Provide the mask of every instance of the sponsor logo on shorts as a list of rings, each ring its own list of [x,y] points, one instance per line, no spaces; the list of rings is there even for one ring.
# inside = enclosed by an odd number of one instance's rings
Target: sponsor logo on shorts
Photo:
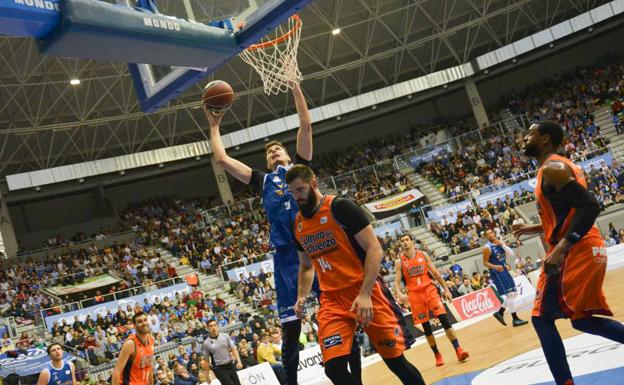
[[[424,313],[419,313],[417,317],[420,320],[426,318],[426,314]]]
[[[330,336],[323,339],[324,348],[326,349],[330,348],[334,346],[342,345],[342,339],[339,333],[334,335]]]
[[[324,224],[328,222],[328,220],[327,216],[324,216],[320,218],[320,224]]]

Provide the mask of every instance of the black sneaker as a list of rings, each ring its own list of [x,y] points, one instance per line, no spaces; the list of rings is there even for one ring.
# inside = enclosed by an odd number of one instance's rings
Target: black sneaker
[[[499,313],[500,312],[495,312],[493,316],[499,321],[502,325],[507,326],[507,325],[504,319],[504,316]]]
[[[514,319],[512,323],[513,325],[513,327],[517,327],[522,326],[528,324],[528,321],[520,319]]]

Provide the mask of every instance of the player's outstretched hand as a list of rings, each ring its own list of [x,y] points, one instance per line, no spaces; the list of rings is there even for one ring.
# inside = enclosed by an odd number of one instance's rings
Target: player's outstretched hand
[[[515,237],[519,237],[521,235],[529,235],[533,233],[533,226],[531,225],[526,224],[522,223],[517,223],[519,224],[513,224],[512,227],[512,233]]]
[[[304,310],[306,299],[305,297],[299,297],[296,302],[294,306],[294,310],[296,314],[299,318],[303,318],[305,314]]]
[[[218,128],[220,124],[223,114],[215,114],[210,108],[205,105],[203,105],[203,109],[210,126],[210,127],[214,127]]]
[[[359,294],[356,298],[352,304],[350,311],[355,311],[356,315],[357,322],[360,327],[365,328],[369,326],[373,318],[373,309],[371,297],[368,295]]]

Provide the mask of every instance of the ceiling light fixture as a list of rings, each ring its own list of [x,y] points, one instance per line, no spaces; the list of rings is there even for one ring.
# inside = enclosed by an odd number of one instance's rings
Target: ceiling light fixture
[[[72,86],[76,86],[80,84],[82,82],[79,79],[75,78],[70,80],[70,83]]]
[[[341,30],[340,28],[336,28],[332,30],[332,34],[335,35],[336,35],[340,34]]]

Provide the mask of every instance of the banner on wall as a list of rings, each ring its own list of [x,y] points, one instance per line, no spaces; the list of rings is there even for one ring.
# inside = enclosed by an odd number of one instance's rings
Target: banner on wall
[[[45,349],[39,348],[33,348],[27,350],[26,354],[20,354],[14,358],[10,357],[6,354],[0,355],[0,378],[5,378],[10,375],[15,374],[21,377],[27,376],[40,373],[42,369],[48,366],[50,360]],[[76,358],[66,351],[62,354],[65,361],[74,361]]]
[[[75,285],[71,285],[65,286],[60,285],[49,288],[48,289],[50,292],[58,296],[65,295],[74,294],[116,284],[121,281],[120,280],[108,274],[102,274],[94,277],[85,278],[83,282]]]
[[[464,212],[474,207],[470,200],[466,200],[461,202],[449,205],[444,206],[440,208],[437,208],[428,212],[427,215],[430,219],[439,222],[442,220],[443,216],[449,217],[451,212],[452,213]]]
[[[323,358],[319,344],[299,352],[298,377],[298,382],[302,384],[319,383],[319,378],[320,379],[325,377],[323,364]]]
[[[98,314],[102,314],[102,316],[106,316],[108,312],[115,313],[119,307],[125,310],[128,305],[133,306],[138,303],[141,307],[147,298],[149,303],[154,303],[157,296],[161,301],[166,297],[170,299],[174,298],[176,293],[183,295],[191,292],[190,287],[185,283],[181,283],[164,288],[152,291],[135,296],[119,299],[115,301],[108,302],[74,311],[45,317],[45,321],[46,327],[50,330],[56,320],[60,324],[65,320],[71,326],[74,322],[75,315],[83,323],[89,314],[92,319],[96,319]]]
[[[274,268],[273,259],[271,258],[261,262],[255,263],[232,269],[226,271],[227,276],[229,281],[240,281],[240,275],[243,274],[243,276],[248,277],[252,274],[255,276],[259,275],[261,269],[266,273],[270,272],[274,272]]]
[[[532,306],[535,298],[536,290],[534,286],[531,283],[527,276],[523,275],[518,275],[520,276],[514,277],[515,286],[516,286],[517,295],[513,302],[513,308],[509,308],[511,312],[515,312]]]
[[[461,319],[463,321],[477,317],[486,314],[488,314],[499,309],[501,304],[498,298],[491,287],[472,292],[463,296],[453,299],[452,303]]]
[[[433,158],[439,155],[448,150],[449,146],[447,143],[447,145],[436,147],[429,151],[419,155],[410,158],[410,165],[415,168],[418,168],[420,164],[425,163],[432,162]]]
[[[236,372],[242,385],[269,385],[280,384],[274,372],[269,363],[266,362],[258,365],[256,365]],[[211,382],[214,384],[219,384],[218,380]]]
[[[365,207],[374,214],[396,210],[405,207],[405,206],[415,202],[424,197],[423,193],[416,189],[412,189],[399,194],[365,204]]]

